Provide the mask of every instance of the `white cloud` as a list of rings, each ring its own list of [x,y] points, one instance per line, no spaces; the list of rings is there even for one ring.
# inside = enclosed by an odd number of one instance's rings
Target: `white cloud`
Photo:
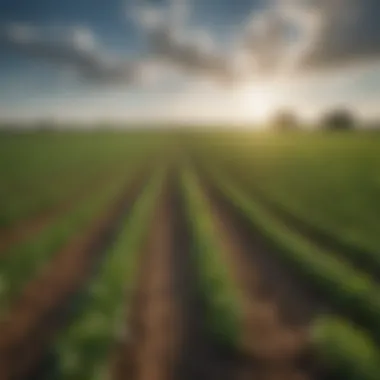
[[[79,49],[85,51],[93,51],[97,46],[96,38],[90,29],[83,27],[75,27],[71,32],[71,36],[74,47],[75,46]]]
[[[127,18],[135,24],[139,28],[143,29],[144,31],[154,29],[163,24],[165,17],[163,10],[161,8],[145,5],[143,6],[128,7],[127,12]]]

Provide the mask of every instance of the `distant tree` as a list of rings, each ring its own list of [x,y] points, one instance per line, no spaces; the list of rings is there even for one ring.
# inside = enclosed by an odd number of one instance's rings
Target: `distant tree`
[[[334,130],[338,131],[351,130],[355,128],[356,123],[356,119],[353,113],[348,109],[336,109],[338,110],[333,110],[329,112],[323,117],[322,121],[322,125],[324,129],[329,130]]]
[[[297,130],[299,127],[299,121],[297,115],[293,112],[289,110],[279,110],[274,116],[272,120],[272,124],[274,129],[280,131],[288,131]]]
[[[37,132],[42,133],[50,132],[54,124],[52,119],[47,118],[42,118],[40,119],[35,121],[33,126],[33,130]]]

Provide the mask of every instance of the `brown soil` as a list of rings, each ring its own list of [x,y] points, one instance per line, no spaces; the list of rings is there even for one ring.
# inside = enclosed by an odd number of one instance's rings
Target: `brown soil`
[[[25,241],[32,236],[37,234],[78,204],[83,199],[88,196],[88,189],[96,189],[114,178],[114,175],[109,175],[99,177],[90,181],[87,185],[80,188],[63,201],[47,209],[43,209],[36,215],[32,215],[25,219],[19,221],[15,224],[9,227],[0,230],[0,255],[4,253],[15,244]]]
[[[65,318],[73,296],[86,284],[93,271],[99,257],[113,238],[117,228],[141,188],[143,181],[147,177],[145,173],[137,178],[133,186],[128,186],[122,197],[109,208],[103,216],[93,222],[86,230],[75,237],[62,249],[55,255],[54,259],[45,266],[40,274],[27,285],[23,293],[15,303],[7,316],[0,323],[0,378],[4,380],[25,378],[29,373],[33,372],[44,358],[57,331],[65,322]]]
[[[173,380],[174,364],[176,362],[179,337],[176,300],[173,294],[173,278],[172,257],[173,253],[172,234],[173,221],[169,190],[165,189],[161,203],[156,212],[140,269],[138,285],[132,306],[132,313],[128,319],[126,329],[130,332],[128,338],[116,352],[116,360],[114,368],[114,379],[153,380]]]
[[[242,349],[245,361],[234,377],[239,379],[280,380],[297,380],[315,378],[316,370],[310,356],[308,330],[308,325],[311,321],[322,308],[320,302],[310,294],[302,289],[291,274],[276,259],[274,254],[268,249],[255,231],[240,219],[236,210],[219,195],[214,190],[209,198],[215,225],[225,250],[224,254],[242,296],[243,306],[243,330]]]

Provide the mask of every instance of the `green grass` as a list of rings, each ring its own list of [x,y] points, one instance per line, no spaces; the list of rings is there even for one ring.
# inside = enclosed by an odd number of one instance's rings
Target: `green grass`
[[[156,156],[163,138],[142,133],[115,134],[111,133],[56,133],[49,134],[24,134],[13,136],[1,136],[0,143],[0,227],[10,227],[22,218],[31,217],[41,211],[61,202],[88,184],[89,188],[92,180],[96,178],[104,178],[112,172],[121,174],[124,166],[142,157]]]
[[[380,179],[380,136],[375,134],[356,133],[344,134],[305,134],[273,135],[231,132],[226,134],[218,133],[212,134],[206,139],[195,138],[193,148],[203,160],[217,165],[248,190],[255,189],[299,218],[347,244],[380,257]],[[379,264],[380,258],[374,258]]]

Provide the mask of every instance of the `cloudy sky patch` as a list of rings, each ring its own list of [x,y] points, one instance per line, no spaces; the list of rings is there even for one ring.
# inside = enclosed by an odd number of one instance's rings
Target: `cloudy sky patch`
[[[139,112],[136,104],[143,104],[148,98],[162,107],[162,102],[180,94],[186,98],[187,110],[190,115],[200,109],[199,98],[208,98],[211,105],[219,102],[214,99],[231,98],[232,115],[240,112],[233,97],[236,88],[256,87],[262,88],[262,82],[269,83],[274,93],[283,81],[300,82],[310,95],[310,102],[319,103],[326,97],[312,78],[319,77],[319,82],[335,103],[343,102],[342,93],[351,93],[350,100],[368,98],[368,104],[373,104],[380,94],[368,85],[368,74],[373,84],[380,76],[380,4],[378,0],[237,0],[233,2],[225,0],[210,0],[206,2],[199,0],[112,0],[105,2],[98,0],[35,0],[32,8],[30,0],[1,0],[0,5],[0,111],[33,107],[32,93],[44,105],[44,99],[49,98],[45,108],[39,104],[40,113],[62,107],[69,107],[69,101],[83,97],[94,100],[94,94],[109,95],[109,88],[122,88],[122,93],[114,101],[115,107],[121,107],[119,114]],[[345,90],[328,85],[329,75],[333,73]],[[361,76],[351,74],[361,72],[366,64],[371,69]],[[210,91],[198,83],[207,83],[214,89]],[[259,96],[254,94],[251,101],[257,103]],[[278,100],[271,108],[282,106]],[[297,100],[297,93],[288,95]],[[202,113],[207,113],[203,106]]]

